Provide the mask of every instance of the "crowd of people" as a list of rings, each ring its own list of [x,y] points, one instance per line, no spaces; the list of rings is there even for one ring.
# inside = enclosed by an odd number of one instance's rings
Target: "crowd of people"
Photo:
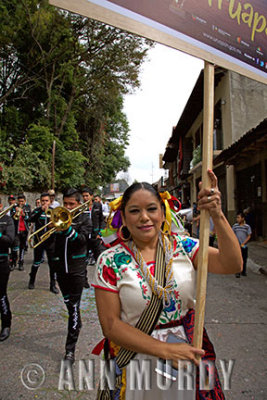
[[[105,339],[92,351],[96,354],[103,350],[106,358],[116,360],[116,389],[99,390],[98,398],[118,398],[123,393],[126,399],[151,399],[164,397],[156,383],[157,359],[171,360],[175,370],[178,360],[188,360],[198,366],[201,357],[212,361],[215,357],[213,347],[204,331],[203,349],[195,348],[192,343],[194,316],[196,271],[198,267],[198,240],[182,234],[177,223],[177,200],[167,192],[159,193],[152,185],[145,183],[133,183],[120,197],[109,204],[111,212],[104,217],[100,197],[94,196],[91,188],[83,188],[81,192],[71,188],[63,193],[63,212],[58,205],[54,208],[54,192],[41,193],[39,205],[31,212],[24,195],[9,196],[9,207],[0,217],[0,271],[1,291],[0,296],[2,327],[0,338],[1,342],[10,336],[11,314],[7,296],[7,285],[10,271],[17,266],[22,271],[28,233],[33,223],[35,235],[31,236],[34,253],[28,288],[34,290],[37,273],[46,253],[50,274],[50,291],[58,293],[57,283],[62,294],[68,313],[68,328],[64,358],[72,364],[75,360],[75,349],[81,328],[80,303],[83,288],[89,286],[86,273],[87,260],[97,260],[93,283],[99,319]],[[221,196],[217,184],[217,177],[209,170],[210,188],[201,188],[198,197],[198,210],[208,210],[217,236],[218,248],[208,247],[208,271],[217,274],[239,274],[242,269],[242,258],[239,244],[236,236],[221,210]],[[130,391],[129,386],[129,362],[133,358],[141,361],[144,357],[151,360],[153,366],[152,391]],[[200,399],[224,399],[218,375],[215,370],[215,387]],[[172,386],[168,391],[168,398],[177,398],[177,390]],[[105,227],[111,239],[103,241],[101,231]],[[56,223],[58,215],[64,220],[64,228],[59,229]],[[189,397],[199,399],[198,385]],[[65,216],[64,208],[68,210],[72,217],[69,224]]]
[[[28,240],[33,250],[33,261],[29,275],[28,289],[35,289],[36,279],[40,265],[44,262],[46,255],[49,268],[50,282],[50,291],[55,294],[59,294],[58,285],[63,296],[69,315],[65,357],[66,360],[74,361],[75,346],[77,341],[81,325],[79,306],[83,288],[89,288],[87,277],[87,264],[94,264],[99,256],[106,248],[103,244],[100,235],[100,231],[105,225],[105,219],[102,208],[101,198],[93,195],[93,191],[89,188],[83,188],[81,193],[75,189],[70,188],[63,193],[63,205],[71,214],[73,209],[80,206],[83,202],[87,202],[81,213],[74,219],[74,212],[71,216],[71,224],[64,230],[53,231],[52,213],[58,209],[62,212],[60,204],[56,199],[54,190],[50,190],[41,194],[36,200],[33,211],[27,202],[24,194],[19,194],[16,198],[13,194],[8,196],[8,204],[5,208],[0,198],[0,306],[2,326],[0,334],[0,341],[4,341],[10,336],[12,315],[7,295],[7,289],[10,272],[17,268],[20,272],[24,270],[24,259],[25,253],[28,249]]]

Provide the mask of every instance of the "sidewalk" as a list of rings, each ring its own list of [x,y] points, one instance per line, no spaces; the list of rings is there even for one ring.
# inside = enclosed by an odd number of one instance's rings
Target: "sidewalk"
[[[267,241],[260,242],[254,241],[248,243],[248,268],[253,272],[258,273],[262,273],[267,275]]]
[[[42,264],[38,273],[35,290],[28,290],[27,287],[32,257],[31,249],[26,258],[25,272],[16,270],[11,273],[8,293],[13,315],[11,337],[0,345],[0,400],[56,400],[63,399],[88,400],[95,399],[96,390],[79,390],[79,361],[95,359],[95,388],[98,382],[99,368],[99,359],[90,354],[97,341],[103,339],[97,316],[93,289],[84,290],[81,307],[83,325],[77,347],[74,369],[74,378],[76,390],[58,390],[60,367],[60,362],[64,353],[67,324],[67,315],[61,295],[54,295],[49,290],[48,267],[46,263]],[[216,350],[218,367],[220,359],[235,360],[231,390],[225,391],[226,400],[267,400],[267,385],[266,378],[267,366],[266,355],[267,351],[266,334],[267,312],[266,302],[267,298],[267,276],[260,274],[256,274],[248,270],[248,276],[236,279],[234,275],[228,276],[209,275],[208,284],[205,325]],[[90,281],[95,268],[92,266],[87,269]],[[29,372],[34,367],[36,372]],[[224,378],[220,372],[221,382]],[[250,247],[251,256],[253,251]]]

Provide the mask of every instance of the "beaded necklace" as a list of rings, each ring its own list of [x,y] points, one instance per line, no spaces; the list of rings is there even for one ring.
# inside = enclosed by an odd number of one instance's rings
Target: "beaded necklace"
[[[173,259],[173,251],[172,244],[169,239],[161,233],[159,235],[159,242],[163,249],[165,257],[165,273],[166,283],[165,287],[162,287],[151,273],[149,268],[144,259],[140,251],[137,247],[135,243],[131,241],[127,244],[130,249],[134,255],[136,261],[141,269],[142,273],[150,287],[153,293],[160,299],[162,299],[164,308],[167,307],[170,303],[172,295],[174,282],[173,275],[172,267]]]

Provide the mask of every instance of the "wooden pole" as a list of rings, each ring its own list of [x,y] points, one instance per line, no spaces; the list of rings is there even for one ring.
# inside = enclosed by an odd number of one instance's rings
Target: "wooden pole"
[[[52,158],[51,175],[51,187],[54,191],[55,189],[55,152],[56,146],[56,142],[54,139],[53,143],[52,152]]]
[[[200,246],[198,256],[197,287],[196,297],[195,320],[194,328],[193,345],[198,348],[202,348],[206,296],[208,261],[209,227],[210,229],[209,212],[205,210],[202,210],[200,216]],[[212,169],[213,159],[213,140],[214,118],[214,66],[208,62],[205,61],[204,76],[204,95],[203,138],[202,161],[202,183],[203,187],[210,188],[210,182],[207,173],[207,169]]]

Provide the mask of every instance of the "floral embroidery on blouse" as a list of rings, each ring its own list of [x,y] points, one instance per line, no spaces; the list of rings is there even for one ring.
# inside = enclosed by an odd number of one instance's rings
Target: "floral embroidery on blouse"
[[[104,280],[112,285],[116,285],[117,279],[116,273],[115,272],[113,268],[106,265],[104,265],[102,269],[102,275]],[[108,263],[109,259],[108,261],[107,259],[107,265]]]
[[[122,279],[124,273],[127,271],[128,267],[120,268],[123,266],[130,264],[131,260],[131,256],[125,253],[126,252],[121,252],[116,254],[115,255],[114,253],[113,258],[106,258],[105,263],[102,268],[98,268],[98,276],[102,276],[105,282],[109,283],[114,286],[116,286],[118,280]]]
[[[198,243],[199,242],[195,240],[187,237],[181,237],[177,236],[175,241],[174,242],[174,257],[178,257],[179,255],[180,254],[189,256],[190,259],[192,259],[192,254],[191,254],[193,250]]]
[[[184,249],[185,249],[186,253],[191,253],[193,248],[196,246],[197,242],[189,238],[186,238],[182,240],[182,244]]]
[[[131,260],[131,257],[127,254],[124,252],[120,252],[122,253],[114,254],[114,261],[117,267],[119,267],[126,264],[129,264]]]
[[[152,293],[150,288],[132,254],[122,247],[122,245],[119,245],[104,252],[98,263],[97,272],[98,280],[97,285],[113,290],[119,290],[125,279],[126,283],[131,278],[138,286],[140,290],[140,294],[145,301],[146,306],[150,302]],[[174,263],[173,268],[179,268],[180,265],[186,265],[183,263],[191,263],[198,249],[198,240],[183,236],[175,235],[174,239],[173,256]],[[179,280],[174,280],[173,291],[172,297],[170,303],[162,310],[159,321],[162,325],[170,322],[179,320],[184,308],[182,295],[180,295]],[[147,264],[152,275],[154,276],[155,272],[155,263],[153,262]]]

